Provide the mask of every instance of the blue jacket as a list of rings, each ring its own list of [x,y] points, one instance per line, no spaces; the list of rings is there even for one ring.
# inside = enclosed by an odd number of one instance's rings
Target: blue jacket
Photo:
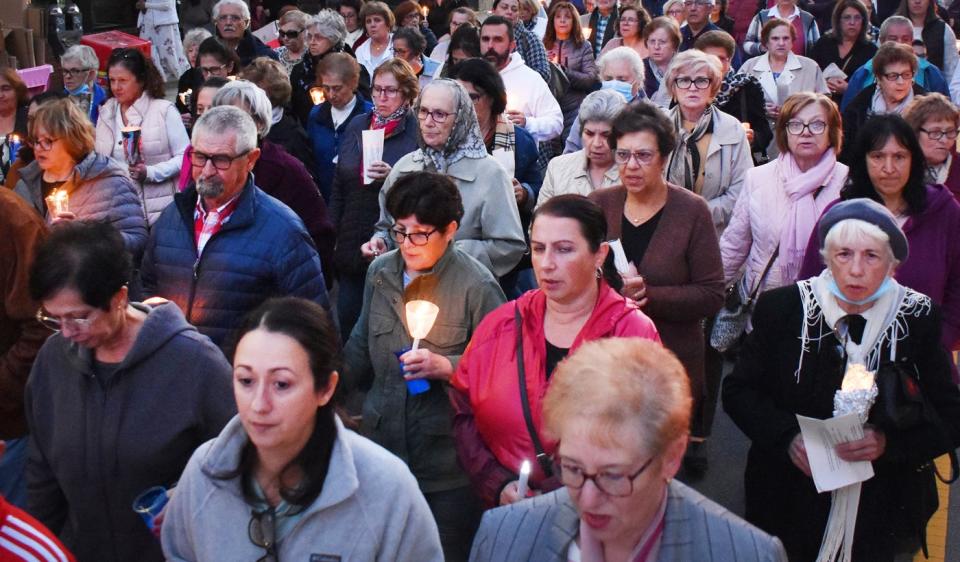
[[[183,311],[188,322],[222,348],[245,315],[271,296],[296,296],[310,299],[329,309],[328,297],[317,252],[302,222],[288,207],[255,186],[251,175],[241,193],[237,207],[219,231],[209,239],[201,256],[197,256],[194,234],[194,215],[198,194],[192,185],[174,196],[174,202],[164,210],[152,228],[142,266],[144,295],[163,297],[176,303]]]
[[[336,164],[334,160],[338,153],[340,138],[350,121],[356,116],[372,110],[373,106],[371,102],[355,94],[356,103],[349,117],[342,122],[338,128],[334,129],[330,103],[326,102],[314,107],[310,112],[306,127],[307,135],[311,140],[317,167],[315,175],[319,180],[318,187],[326,203],[330,203],[333,178],[335,174]]]
[[[918,72],[914,79],[915,84],[920,86],[929,92],[936,92],[941,93],[949,98],[950,96],[947,83],[941,71],[925,59],[918,59],[919,63]],[[862,90],[875,83],[875,77],[873,72],[872,59],[856,70],[848,81],[848,87],[842,99],[840,109],[844,112],[850,103]]]
[[[515,129],[515,165],[514,176],[525,188],[528,192],[528,211],[532,211],[544,179],[544,170],[538,165],[539,151],[537,143],[531,134],[518,125]],[[524,209],[521,209],[521,216],[523,219]]]

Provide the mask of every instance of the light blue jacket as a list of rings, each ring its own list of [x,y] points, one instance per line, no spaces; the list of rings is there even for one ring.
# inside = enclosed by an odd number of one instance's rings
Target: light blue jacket
[[[918,59],[919,63],[918,72],[914,78],[914,82],[928,91],[941,93],[949,98],[950,94],[947,83],[941,71],[935,66],[925,59]],[[852,100],[864,89],[875,83],[875,78],[872,67],[873,58],[853,73],[848,82],[848,87],[842,99],[840,108],[843,112]]]

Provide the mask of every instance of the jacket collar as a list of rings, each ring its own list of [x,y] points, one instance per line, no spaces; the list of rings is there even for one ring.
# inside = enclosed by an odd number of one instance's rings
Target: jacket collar
[[[247,181],[241,192],[235,209],[230,216],[230,220],[225,222],[222,226],[221,231],[225,231],[242,228],[248,226],[254,222],[258,205],[258,190],[254,183],[253,172],[248,175]],[[192,180],[187,189],[174,195],[174,201],[186,226],[192,237],[194,225],[194,212],[196,207],[198,195],[195,184]]]
[[[798,70],[802,68],[802,64],[799,58],[793,52],[789,52],[784,69],[784,73],[788,70]],[[769,59],[769,53],[766,53],[758,58],[757,63],[754,67],[754,71],[767,72],[771,72],[771,69]]]
[[[717,111],[720,117],[714,125],[713,130],[707,150],[707,157],[721,150],[722,146],[727,145],[735,145],[739,143],[742,137],[741,133],[742,128],[738,123],[734,123],[722,117],[728,114]]]
[[[578,179],[585,180],[588,176],[587,164],[588,164],[585,149],[572,153],[578,156],[575,164],[574,179]],[[599,189],[608,185],[613,185],[619,183],[618,165],[614,164],[604,173],[604,185],[598,186],[594,186],[595,189]]]
[[[474,164],[477,160],[472,158],[463,158],[449,165],[446,174],[452,178],[466,182],[472,182],[476,180],[477,176],[477,171]],[[395,167],[399,173],[407,173],[422,172],[424,168],[423,159],[418,160],[412,157],[407,159],[399,161]],[[410,154],[415,154],[422,151],[418,150]]]
[[[374,276],[374,284],[387,284],[398,292],[402,294],[404,290],[403,283],[403,278],[405,267],[405,263],[399,248],[389,252],[379,259],[387,261],[383,268],[379,269]],[[442,277],[444,272],[452,261],[455,253],[454,243],[452,241],[446,249],[440,258],[429,272],[421,274],[421,277],[427,277],[431,276]]]

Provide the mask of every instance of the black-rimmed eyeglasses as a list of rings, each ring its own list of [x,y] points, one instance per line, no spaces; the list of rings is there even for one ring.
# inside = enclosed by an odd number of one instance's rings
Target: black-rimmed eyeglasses
[[[945,137],[950,140],[955,140],[958,136],[958,130],[954,129],[948,130],[929,130],[922,128],[917,129],[923,133],[927,135],[931,140],[940,140]]]
[[[437,228],[427,232],[422,232],[406,233],[395,228],[390,230],[391,236],[398,245],[402,245],[405,240],[409,240],[412,245],[417,246],[423,246],[427,244],[431,235],[439,230]]]
[[[215,169],[222,171],[228,170],[234,161],[248,154],[249,150],[235,156],[221,155],[223,154],[213,155],[209,155],[193,150],[190,156],[190,160],[193,167],[202,168],[210,161],[213,165]]]

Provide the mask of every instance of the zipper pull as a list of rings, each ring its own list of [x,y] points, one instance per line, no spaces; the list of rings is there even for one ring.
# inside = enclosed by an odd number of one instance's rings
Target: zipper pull
[[[198,280],[199,272],[200,258],[199,255],[193,265],[193,278],[195,281]]]

